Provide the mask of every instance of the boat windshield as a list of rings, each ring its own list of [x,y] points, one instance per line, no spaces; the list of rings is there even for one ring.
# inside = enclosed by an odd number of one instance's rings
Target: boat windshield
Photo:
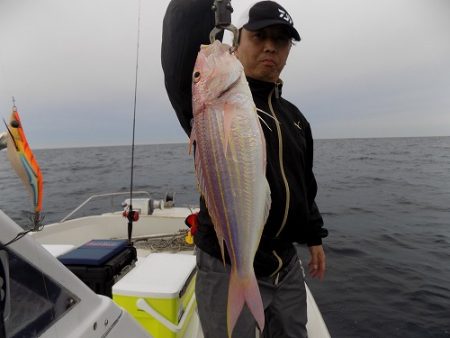
[[[62,315],[79,302],[78,298],[63,287],[33,266],[19,255],[5,247],[0,252],[0,337],[35,337],[39,336],[59,319],[63,316]]]

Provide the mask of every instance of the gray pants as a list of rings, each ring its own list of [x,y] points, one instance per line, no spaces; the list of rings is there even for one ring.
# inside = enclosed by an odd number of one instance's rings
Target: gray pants
[[[265,310],[265,327],[262,334],[264,338],[307,338],[306,325],[307,320],[306,293],[304,283],[303,270],[300,261],[296,255],[291,262],[274,277],[258,278],[258,283]],[[198,306],[198,311],[205,338],[227,338],[227,323],[226,319],[228,288],[230,266],[224,267],[222,261],[209,255],[201,250],[197,249],[197,264],[198,270],[195,290]],[[238,320],[232,336],[234,338],[252,338],[259,337],[256,333],[256,323],[248,308],[245,306]]]

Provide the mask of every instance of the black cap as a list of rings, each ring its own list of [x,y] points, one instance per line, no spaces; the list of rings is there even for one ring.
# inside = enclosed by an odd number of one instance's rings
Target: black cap
[[[293,39],[300,42],[300,38],[299,34],[293,25],[293,21],[291,17],[285,9],[280,5],[274,1],[260,1],[251,7],[248,12],[242,27],[250,31],[254,31],[262,29],[269,26],[276,25],[281,25],[285,26]]]

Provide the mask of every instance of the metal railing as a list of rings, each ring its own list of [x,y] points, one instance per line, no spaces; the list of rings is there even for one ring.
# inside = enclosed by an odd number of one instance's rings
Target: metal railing
[[[111,205],[113,212],[114,210],[114,204],[113,206],[114,197],[130,195],[130,192],[114,192],[116,193],[111,193],[97,194],[93,195],[88,198],[72,211],[58,222],[62,223],[69,219],[70,217],[80,210],[87,204],[93,200],[96,199],[102,198],[109,197],[111,201]],[[133,193],[133,197],[136,195],[145,195],[150,198],[150,193],[146,191],[134,191]]]

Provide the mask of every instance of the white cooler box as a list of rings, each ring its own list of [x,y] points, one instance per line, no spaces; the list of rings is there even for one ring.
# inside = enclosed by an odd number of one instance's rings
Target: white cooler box
[[[112,287],[113,298],[116,303],[128,311],[154,338],[179,338],[183,336],[194,311],[196,307],[195,294],[195,284],[196,262],[195,256],[186,254],[154,253],[148,256],[116,284]]]

